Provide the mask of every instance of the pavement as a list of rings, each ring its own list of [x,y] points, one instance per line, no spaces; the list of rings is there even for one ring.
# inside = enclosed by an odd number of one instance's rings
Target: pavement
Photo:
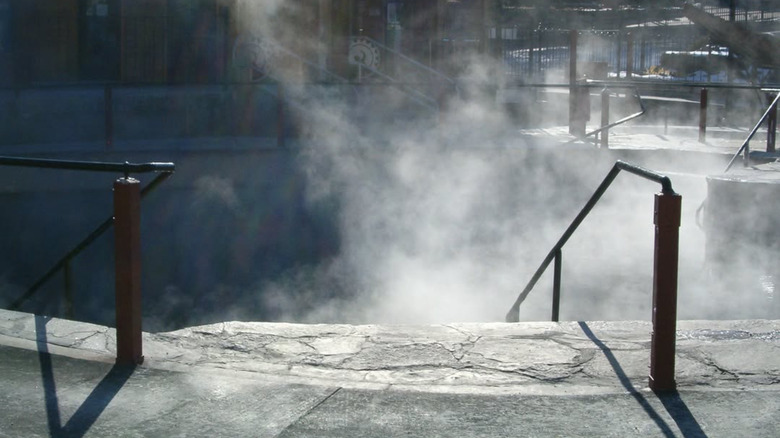
[[[362,325],[316,325],[245,322],[227,322],[162,333],[143,333],[145,363],[136,367],[114,366],[114,330],[99,325],[0,310],[0,437],[74,436],[379,437],[596,436],[775,437],[780,429],[780,321],[679,321],[677,336],[676,392],[655,394],[647,388],[651,323],[637,321],[486,323],[403,326]]]

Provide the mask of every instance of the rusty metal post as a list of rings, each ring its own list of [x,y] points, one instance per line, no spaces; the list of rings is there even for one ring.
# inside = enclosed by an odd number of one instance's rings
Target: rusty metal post
[[[141,303],[141,266],[140,229],[140,184],[138,180],[128,177],[117,179],[114,184],[115,263],[116,322],[117,364],[126,365],[139,364],[143,362],[142,347]]]
[[[530,46],[528,50],[528,73],[530,77],[533,77],[536,66],[535,63],[535,58],[537,50],[536,45],[535,31],[531,30],[527,32],[528,38],[526,40],[530,42]]]
[[[603,128],[609,125],[610,101],[610,94],[609,90],[605,88],[601,94],[601,127]],[[603,129],[601,132],[601,147],[605,148],[609,148],[609,129]]]
[[[585,125],[581,115],[581,94],[577,85],[577,58],[578,32],[575,30],[570,30],[570,45],[569,76],[569,133],[578,137],[584,136],[585,132]]]
[[[699,132],[699,136],[698,141],[703,144],[706,140],[707,115],[708,97],[708,88],[702,88],[700,94],[700,109]]]
[[[620,72],[621,74],[622,54],[622,42],[621,33],[619,30],[616,35],[617,35],[615,61],[616,71],[617,77],[615,78],[619,81],[621,78]]]
[[[736,18],[736,0],[729,0],[729,20],[730,22],[734,22]]]
[[[655,248],[654,259],[652,331],[649,385],[653,391],[670,391],[675,389],[675,355],[676,333],[679,232],[681,216],[681,196],[674,193],[660,193],[655,195]]]
[[[626,34],[627,41],[626,70],[626,79],[630,81],[633,79],[634,55],[634,35],[630,32]]]
[[[771,108],[769,113],[767,117],[767,147],[766,151],[772,153],[776,152],[776,141],[777,119],[778,112],[777,103],[771,107]],[[768,98],[770,102],[774,101],[775,95],[769,94]]]
[[[111,149],[113,145],[113,133],[114,129],[113,122],[113,94],[111,85],[106,85],[104,89],[104,113],[105,121],[105,145],[107,149]]]

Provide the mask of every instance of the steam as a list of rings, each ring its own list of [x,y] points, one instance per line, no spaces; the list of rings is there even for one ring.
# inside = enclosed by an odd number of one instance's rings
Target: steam
[[[543,257],[574,216],[611,165],[610,159],[585,158],[591,150],[549,151],[513,140],[509,122],[495,106],[474,99],[448,111],[441,126],[407,121],[406,129],[375,136],[361,134],[361,129],[346,115],[350,112],[327,104],[307,118],[313,122],[308,126],[314,146],[303,151],[300,162],[307,170],[309,202],[339,205],[341,251],[335,259],[313,270],[291,273],[288,280],[265,286],[265,306],[276,306],[284,319],[309,321],[378,322],[394,323],[499,320]],[[533,315],[549,306],[547,294],[541,293],[526,304]],[[651,212],[644,217],[645,241],[652,242]],[[625,268],[604,263],[601,272]],[[610,233],[605,222],[594,234]],[[652,205],[651,191],[646,191],[645,205]],[[574,253],[573,260],[587,259]],[[606,239],[595,238],[602,245]]]
[[[499,321],[549,250],[613,164],[616,156],[584,144],[548,147],[519,141],[514,123],[495,102],[496,67],[477,57],[469,60],[459,81],[465,100],[453,99],[441,114],[409,110],[405,118],[381,112],[384,105],[404,99],[398,90],[368,96],[368,100],[350,100],[298,82],[288,84],[296,100],[304,136],[312,146],[300,150],[299,163],[306,177],[308,207],[331,209],[337,216],[341,243],[337,255],[315,266],[302,266],[286,273],[281,279],[258,284],[252,294],[258,305],[271,310],[275,319],[305,322],[388,323],[424,323],[462,321]],[[653,245],[652,196],[658,189],[648,182],[622,176],[564,249],[564,292],[562,319],[646,319],[650,316]],[[681,232],[680,317],[711,318],[714,311],[698,304],[711,290],[705,280],[704,233],[694,225],[695,208],[705,196],[704,174],[718,170],[695,163],[674,163],[674,168],[685,173],[675,188],[684,195],[684,217]],[[249,31],[279,38],[280,16],[295,16],[287,2],[243,2],[254,26]],[[551,267],[521,309],[522,319],[548,319]],[[316,47],[314,41],[299,43]],[[215,193],[225,193],[214,184]]]

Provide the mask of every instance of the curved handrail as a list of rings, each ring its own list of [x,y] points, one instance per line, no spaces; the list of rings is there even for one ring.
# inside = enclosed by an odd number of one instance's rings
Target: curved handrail
[[[175,172],[175,164],[168,162],[135,163],[97,162],[27,158],[0,156],[0,165],[26,167],[73,170],[123,173],[126,177],[131,174],[138,173],[161,172],[139,192],[142,198]],[[62,257],[21,296],[9,305],[8,310],[18,310],[21,305],[30,298],[50,279],[61,269],[67,269],[69,262],[78,255],[99,237],[109,229],[114,222],[114,216],[111,215]]]
[[[749,151],[749,142],[757,132],[759,128],[766,120],[770,114],[773,107],[775,107],[780,99],[780,93],[778,93],[760,119],[755,125],[739,149],[734,155],[728,164],[724,171],[724,173],[728,172],[731,168],[736,160],[743,151],[745,152],[745,162],[747,162]]]
[[[675,194],[669,177],[648,169],[618,160],[588,201],[547,255],[526,286],[510,309],[505,318],[506,322],[519,322],[519,308],[546,269],[554,259],[558,260],[562,248],[574,232],[600,199],[619,173],[623,170],[658,183],[662,186],[662,193],[669,195]],[[556,266],[556,273],[559,274],[559,266]],[[553,306],[556,310],[558,306],[555,301]],[[554,288],[558,290],[558,285],[554,284]],[[556,284],[558,279],[559,275],[556,275]]]

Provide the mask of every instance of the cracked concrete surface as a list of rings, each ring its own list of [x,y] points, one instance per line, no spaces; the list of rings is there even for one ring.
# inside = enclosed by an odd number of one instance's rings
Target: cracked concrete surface
[[[144,365],[130,368],[113,366],[115,349],[113,328],[0,310],[0,437],[42,436],[249,436],[275,438],[328,437],[340,438],[412,436],[437,437],[529,436],[642,437],[775,437],[780,426],[780,321],[680,321],[677,336],[677,392],[656,394],[647,389],[651,324],[642,322],[448,324],[420,326],[353,326],[228,322],[163,333],[144,333]]]
[[[253,373],[305,383],[362,388],[404,387],[441,392],[524,392],[569,393],[573,391],[588,393],[619,392],[647,387],[651,326],[649,322],[622,321],[580,323],[574,322],[480,323],[415,326],[343,325],[308,325],[277,323],[227,322],[162,333],[144,333],[145,367],[177,370],[195,368]],[[747,321],[680,321],[678,325],[676,378],[679,388],[777,389],[780,377],[780,321],[751,320]],[[46,333],[37,333],[35,316],[0,310],[0,337],[16,340],[16,344],[45,339],[53,348],[62,347],[63,351],[90,353],[111,362],[114,351],[114,329],[84,323],[55,319],[46,322]],[[601,345],[588,337],[583,328],[590,330]]]

